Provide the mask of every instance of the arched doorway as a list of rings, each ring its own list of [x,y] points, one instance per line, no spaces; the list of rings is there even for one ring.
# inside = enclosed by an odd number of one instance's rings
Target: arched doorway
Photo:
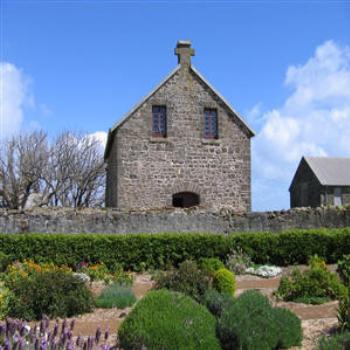
[[[200,201],[200,198],[198,194],[191,192],[180,192],[173,195],[173,201],[172,199],[173,205],[174,207],[187,208],[199,205]]]

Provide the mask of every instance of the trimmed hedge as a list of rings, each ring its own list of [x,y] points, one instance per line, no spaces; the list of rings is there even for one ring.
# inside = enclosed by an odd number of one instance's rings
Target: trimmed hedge
[[[350,228],[338,229],[291,230],[279,233],[235,233],[227,236],[216,234],[207,234],[203,233],[193,234],[174,233],[152,234],[32,234],[0,234],[0,251],[21,260],[31,258],[38,262],[50,262],[74,266],[83,260],[91,262],[103,262],[110,268],[121,262],[126,269],[138,270],[144,268],[164,268],[169,264],[176,265],[188,259],[198,261],[202,258],[211,257],[218,257],[223,261],[232,249],[240,248],[249,254],[254,262],[260,264],[272,264],[281,266],[292,264],[303,264],[307,262],[309,257],[316,254],[324,259],[329,263],[334,263],[350,250]]]

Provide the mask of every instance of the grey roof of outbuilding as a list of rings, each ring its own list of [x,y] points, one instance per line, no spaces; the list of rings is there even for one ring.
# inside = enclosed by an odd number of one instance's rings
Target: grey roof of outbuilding
[[[304,157],[305,160],[310,167],[321,184],[327,186],[350,186],[350,158],[323,157]]]

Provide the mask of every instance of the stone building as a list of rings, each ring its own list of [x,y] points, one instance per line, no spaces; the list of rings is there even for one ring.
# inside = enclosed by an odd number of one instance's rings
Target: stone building
[[[290,193],[290,197],[291,207],[316,207],[328,205],[335,206],[340,206],[350,204],[350,158],[311,157],[303,157],[300,162],[289,189]]]
[[[191,58],[195,53],[189,41],[179,41],[174,52],[178,57],[178,65],[157,87],[109,130],[105,154],[105,159],[107,166],[106,207],[116,207],[122,210],[166,208],[164,207],[189,207],[197,205],[205,207],[229,207],[241,211],[249,211],[251,207],[251,150],[250,139],[254,134],[240,116],[191,64]]]

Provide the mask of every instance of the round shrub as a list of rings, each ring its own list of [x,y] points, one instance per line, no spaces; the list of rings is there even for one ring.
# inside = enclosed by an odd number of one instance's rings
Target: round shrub
[[[209,349],[213,350],[220,349],[219,342],[215,334],[216,321],[206,308],[187,296],[181,293],[163,290],[149,292],[142,300],[137,303],[135,307],[122,324],[118,332],[121,347],[126,350],[138,350],[144,347],[148,349],[187,350],[201,349],[205,350]]]
[[[211,274],[213,274],[220,269],[225,267],[224,263],[222,261],[217,258],[202,258],[200,264],[201,268]]]
[[[218,333],[223,349],[270,350],[276,347],[278,340],[277,330],[276,327],[271,327],[274,321],[274,317],[268,299],[258,292],[252,290],[243,293],[236,299],[234,304],[223,312],[218,325]]]
[[[291,301],[309,303],[318,303],[338,299],[347,294],[347,289],[341,282],[337,275],[328,271],[324,260],[316,256],[311,258],[309,265],[309,269],[303,272],[296,268],[292,272],[290,276],[283,276],[281,279],[280,284],[276,292],[277,296],[286,301]]]
[[[178,269],[173,269],[169,271],[163,273],[157,278],[156,287],[158,289],[162,289],[164,288],[183,293],[193,298],[199,302],[206,291],[210,286],[211,279],[209,275],[204,271],[199,269],[197,263],[193,261],[187,260],[180,264]]]
[[[278,307],[272,309],[278,331],[279,339],[278,348],[287,348],[300,345],[302,340],[302,330],[301,321],[294,313],[287,309]]]
[[[206,306],[211,313],[216,317],[220,317],[223,311],[229,307],[234,303],[234,299],[232,295],[219,293],[217,290],[213,289],[209,289],[204,295],[202,300],[202,304]]]
[[[8,315],[12,317],[20,318],[28,320],[40,320],[44,314],[52,318],[57,317],[69,317],[91,311],[94,301],[91,293],[84,282],[69,273],[61,271],[48,271],[37,273],[30,277],[19,277],[11,282],[8,286],[10,290],[10,298],[8,302]]]
[[[225,268],[222,268],[215,272],[213,280],[213,287],[221,293],[227,293],[231,295],[233,295],[235,291],[236,287],[235,275],[232,272]]]
[[[232,305],[224,309],[218,323],[218,333],[223,349],[269,350],[282,347],[287,348],[291,346],[300,344],[302,338],[302,334],[300,320],[293,314],[290,311],[272,307],[267,298],[257,291],[250,290],[239,296]]]

